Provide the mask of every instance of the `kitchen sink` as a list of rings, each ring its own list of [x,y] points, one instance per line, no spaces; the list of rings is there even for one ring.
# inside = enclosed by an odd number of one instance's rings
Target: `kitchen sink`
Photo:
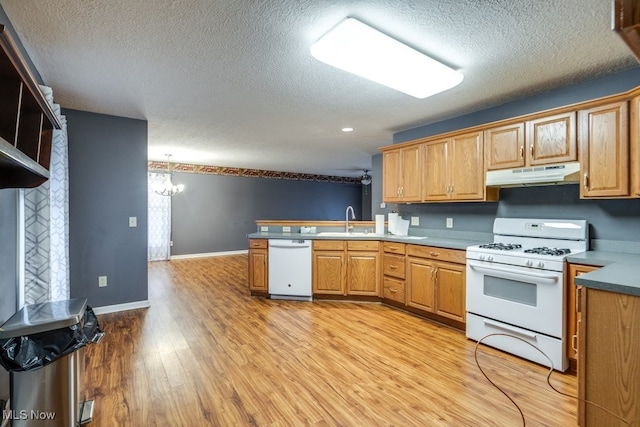
[[[344,232],[322,232],[318,233],[318,236],[335,236],[339,237],[340,236],[344,237],[355,236],[377,236],[377,235],[373,233],[357,232],[346,232],[342,231]]]

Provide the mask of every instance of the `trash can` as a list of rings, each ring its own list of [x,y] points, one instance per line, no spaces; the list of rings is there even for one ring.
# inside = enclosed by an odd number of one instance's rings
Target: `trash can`
[[[84,348],[88,343],[100,341],[104,334],[100,328],[95,313],[87,304],[86,299],[71,299],[25,306],[0,327],[0,364],[10,372],[10,410],[3,412],[3,418],[10,418],[12,427],[76,427],[90,422],[93,414],[93,400],[85,400],[82,377],[84,370]]]

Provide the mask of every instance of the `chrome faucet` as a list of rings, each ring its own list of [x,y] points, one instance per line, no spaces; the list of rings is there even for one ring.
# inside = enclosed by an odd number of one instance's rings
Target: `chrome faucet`
[[[356,219],[354,211],[352,206],[348,206],[346,209],[345,216],[345,232],[348,233],[349,233],[350,229],[349,222],[349,216],[348,214],[350,209],[351,213],[351,219],[354,220]]]

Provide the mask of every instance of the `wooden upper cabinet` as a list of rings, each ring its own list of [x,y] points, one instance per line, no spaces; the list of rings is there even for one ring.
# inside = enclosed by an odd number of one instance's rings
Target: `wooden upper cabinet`
[[[416,144],[411,146],[389,150],[383,153],[383,200],[386,202],[413,202],[420,201],[421,195],[421,146]]]
[[[423,177],[423,199],[432,201],[437,200],[446,200],[450,199],[450,195],[449,191],[450,187],[448,172],[448,164],[449,138],[442,140],[428,143],[423,147],[425,170]]]
[[[383,200],[386,202],[394,202],[400,200],[401,172],[401,158],[400,149],[394,150],[383,152]]]
[[[484,131],[487,170],[505,169],[521,167],[525,164],[524,150],[525,140],[525,127],[524,123],[518,123],[510,125],[502,126]]]
[[[425,171],[423,175],[423,200],[430,201],[459,200],[485,200],[483,141],[482,132],[474,132],[424,144],[423,148]]]
[[[483,138],[481,131],[468,134],[462,135],[452,138],[452,153],[450,165],[451,189],[452,199],[461,200],[483,200],[485,187],[484,180]]]
[[[526,139],[529,146],[529,151],[528,164],[532,166],[537,165],[572,162],[577,161],[576,120],[576,112],[570,112],[527,121],[527,130]]]
[[[630,143],[629,136],[629,110],[627,101],[622,101],[579,111],[579,138],[581,169],[583,176],[580,194],[581,198],[600,197],[622,197],[630,195],[629,154]]]
[[[575,111],[554,115],[484,130],[487,170],[505,169],[550,164],[572,162],[577,161],[576,118]]]

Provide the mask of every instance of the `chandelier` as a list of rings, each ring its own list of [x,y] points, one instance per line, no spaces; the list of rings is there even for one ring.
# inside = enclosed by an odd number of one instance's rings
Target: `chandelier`
[[[167,166],[168,174],[166,174],[166,178],[165,182],[155,184],[153,188],[156,193],[163,196],[173,196],[183,191],[185,186],[182,184],[174,185],[172,181],[171,165],[170,160],[171,154],[166,154],[167,158]]]

